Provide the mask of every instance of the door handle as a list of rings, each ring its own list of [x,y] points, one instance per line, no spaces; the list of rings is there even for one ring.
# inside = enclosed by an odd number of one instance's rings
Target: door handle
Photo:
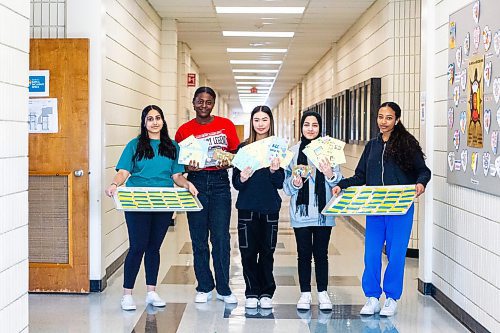
[[[74,172],[74,176],[77,177],[82,177],[84,175],[84,171],[81,169],[79,170],[75,170]]]

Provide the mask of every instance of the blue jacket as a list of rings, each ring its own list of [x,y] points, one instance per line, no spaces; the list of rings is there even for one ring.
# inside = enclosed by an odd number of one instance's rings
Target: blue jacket
[[[291,225],[293,228],[315,226],[335,226],[335,220],[333,216],[323,216],[319,210],[315,199],[314,186],[314,180],[307,180],[309,182],[309,197],[308,216],[301,216],[297,209],[296,203],[299,189],[293,185],[293,176],[292,174],[293,166],[297,165],[298,152],[300,147],[300,142],[289,149],[295,153],[293,159],[285,171],[285,178],[283,186],[284,192],[291,197],[289,209]],[[331,190],[342,177],[339,167],[335,165],[333,178],[329,181],[325,176],[326,198],[326,203],[328,203],[332,196]],[[316,175],[316,169],[308,159],[308,164],[313,167],[313,179]]]
[[[278,192],[278,189],[283,189],[284,171],[281,167],[273,173],[271,173],[269,168],[263,168],[255,171],[251,177],[247,181],[242,183],[240,179],[241,170],[235,167],[233,170],[232,183],[235,189],[239,191],[239,192],[236,204],[236,208],[242,210],[247,210],[264,214],[269,214],[278,213],[281,207],[281,198]],[[239,145],[238,150],[247,144],[243,143]]]
[[[386,145],[383,141],[380,133],[377,137],[369,141],[364,150],[355,171],[354,177],[346,178],[341,180],[337,185],[343,189],[352,186],[360,186],[365,184],[369,186],[392,185],[406,185],[420,183],[425,187],[430,180],[431,176],[431,170],[426,166],[423,158],[419,156],[415,156],[414,161],[414,167],[412,172],[405,172],[391,159],[384,157],[385,153]]]

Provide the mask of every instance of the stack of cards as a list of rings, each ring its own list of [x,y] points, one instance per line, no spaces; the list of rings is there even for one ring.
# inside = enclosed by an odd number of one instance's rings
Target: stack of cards
[[[346,161],[344,151],[345,142],[332,138],[328,136],[324,136],[314,140],[304,148],[303,152],[314,165],[317,168],[319,168],[319,162],[324,159],[330,161],[330,165],[333,167],[336,165],[344,164]]]
[[[231,165],[231,161],[233,160],[235,155],[229,152],[225,151],[224,151],[221,149],[216,149],[214,150],[213,159],[214,159],[220,162],[224,165]]]
[[[312,168],[308,165],[295,165],[292,170],[292,174],[295,175],[299,176],[303,178],[308,178],[312,176]]]
[[[179,164],[189,165],[190,161],[194,161],[199,163],[199,168],[204,168],[206,161],[208,157],[208,151],[209,145],[207,141],[197,139],[192,135],[187,138],[181,142],[179,144],[180,149],[178,161]]]
[[[280,166],[284,168],[291,162],[294,154],[288,150],[288,143],[286,139],[281,138],[274,136],[266,138],[245,146],[239,150],[232,161],[232,164],[239,169],[242,170],[249,166],[254,171],[262,168],[269,167],[271,162],[275,158],[280,158]]]

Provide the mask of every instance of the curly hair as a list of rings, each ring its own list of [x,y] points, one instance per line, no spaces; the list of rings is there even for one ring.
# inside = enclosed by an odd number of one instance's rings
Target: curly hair
[[[146,126],[146,118],[148,114],[151,110],[156,110],[160,115],[163,121],[163,125],[160,131],[160,141],[158,154],[165,157],[175,160],[177,156],[176,148],[169,136],[166,122],[164,116],[163,111],[158,106],[154,105],[149,105],[143,109],[141,116],[141,132],[138,137],[137,149],[133,157],[134,161],[139,161],[143,159],[152,159],[155,155],[152,147],[150,143],[150,140]]]
[[[388,107],[394,111],[396,116],[396,123],[387,143],[386,155],[393,160],[404,172],[411,172],[414,168],[415,157],[419,156],[425,159],[425,155],[417,139],[410,133],[409,133],[400,120],[401,114],[401,108],[394,102],[385,102],[378,108]]]

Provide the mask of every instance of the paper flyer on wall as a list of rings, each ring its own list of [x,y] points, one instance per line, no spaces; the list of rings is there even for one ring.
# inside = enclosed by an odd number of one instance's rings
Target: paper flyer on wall
[[[58,133],[58,102],[57,98],[38,98],[36,99],[30,99],[28,103],[29,103],[29,110],[28,119],[29,129],[29,133]]]

